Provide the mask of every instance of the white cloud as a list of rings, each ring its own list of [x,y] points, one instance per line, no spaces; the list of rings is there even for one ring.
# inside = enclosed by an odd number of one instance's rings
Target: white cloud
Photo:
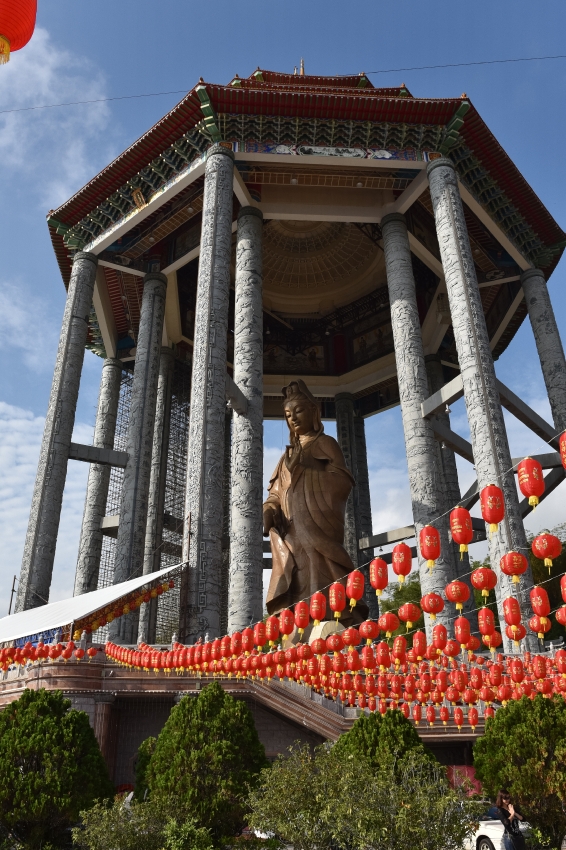
[[[7,614],[13,576],[19,574],[44,423],[44,417],[33,416],[33,412],[0,402],[0,541],[0,616]],[[71,596],[73,590],[74,574],[82,516],[88,468],[86,463],[70,462],[66,482],[50,599],[53,601]],[[90,443],[92,439],[92,427],[77,422],[72,439],[82,443]]]
[[[41,206],[56,208],[96,172],[92,162],[102,165],[109,159],[108,130],[110,111],[106,102],[87,105],[0,114],[0,168],[5,196],[9,182],[13,182],[12,191],[20,188],[21,177],[28,177],[33,183],[33,193]],[[85,59],[63,49],[54,42],[47,31],[39,27],[25,50],[15,54],[0,76],[0,98],[1,110],[19,109],[54,103],[103,99],[106,93],[104,76]]]
[[[32,293],[23,281],[19,280],[17,284],[3,280],[0,284],[0,350],[12,351],[19,349],[25,365],[36,373],[50,371],[57,342],[57,330],[54,323],[46,320],[49,313],[49,306],[43,298]],[[30,337],[30,328],[42,328],[40,345]]]

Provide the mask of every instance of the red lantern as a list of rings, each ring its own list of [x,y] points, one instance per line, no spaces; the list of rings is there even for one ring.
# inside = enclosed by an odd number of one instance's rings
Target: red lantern
[[[255,645],[260,648],[266,643],[267,636],[266,633],[266,625],[262,622],[255,624],[253,629],[254,641]]]
[[[529,619],[529,626],[530,630],[536,633],[538,638],[542,640],[544,638],[544,634],[549,631],[551,627],[551,621],[547,618],[536,615]]]
[[[356,628],[350,627],[344,631],[341,635],[345,645],[350,649],[352,649],[360,643],[360,632]]]
[[[367,644],[370,645],[374,639],[378,636],[380,629],[376,622],[371,620],[367,620],[360,625],[359,629],[359,633],[362,639],[365,639]]]
[[[333,612],[336,619],[340,619],[341,613],[345,609],[346,602],[346,598],[344,586],[338,582],[334,582],[330,587],[329,592],[329,601],[330,607]]]
[[[445,591],[447,599],[455,604],[457,610],[462,610],[464,603],[470,598],[470,591],[468,586],[463,582],[455,580],[446,585]]]
[[[304,601],[299,601],[294,608],[294,614],[295,624],[298,630],[299,635],[302,636],[310,621],[309,608],[308,604]]]
[[[502,644],[502,638],[500,633],[495,629],[491,634],[482,636],[482,641],[484,645],[488,647],[492,653],[495,653],[496,648]]]
[[[481,635],[491,635],[495,630],[495,621],[493,612],[489,608],[485,607],[478,610],[478,626]]]
[[[436,615],[444,609],[444,602],[439,594],[433,593],[428,593],[423,596],[421,600],[421,607],[424,612],[430,615],[432,621],[436,620]]]
[[[252,652],[254,645],[254,631],[249,626],[242,631],[241,642],[241,649],[247,656]]]
[[[468,551],[468,545],[473,541],[473,529],[471,516],[468,510],[462,507],[456,507],[450,514],[450,527],[453,539],[460,546],[461,560],[463,559],[463,553]]]
[[[315,626],[319,625],[322,620],[324,620],[326,613],[326,599],[323,593],[317,592],[311,597],[310,606],[310,616],[313,620]]]
[[[22,48],[28,43],[32,36],[35,28],[37,7],[37,0],[2,0],[0,7],[0,64],[8,63],[11,53]]]
[[[563,467],[566,469],[566,431],[559,437],[559,449]]]
[[[500,488],[495,485],[491,484],[482,489],[480,496],[481,510],[484,521],[489,524],[490,533],[495,533],[498,529],[498,525],[504,517],[504,503],[503,494]]]
[[[293,631],[295,626],[294,615],[290,609],[285,609],[279,613],[279,624],[280,632],[283,637],[283,642]]]
[[[544,476],[541,464],[533,458],[527,457],[518,464],[517,470],[519,487],[523,495],[529,499],[529,505],[533,508],[537,506],[540,498],[544,492],[545,488]]]
[[[265,626],[266,626],[266,636],[269,643],[271,647],[275,646],[278,640],[280,632],[279,625],[279,619],[275,616],[271,616],[267,618]]]
[[[382,671],[388,669],[391,663],[389,647],[385,641],[381,641],[376,648],[376,661]]]
[[[497,583],[497,577],[494,571],[486,567],[480,567],[472,572],[470,577],[473,587],[478,590],[481,590],[482,596],[487,597],[489,596],[489,592],[494,589]]]
[[[430,525],[426,525],[420,530],[419,537],[419,544],[422,557],[427,560],[427,566],[432,569],[435,561],[439,558],[441,549],[440,542],[440,536],[437,529]]]
[[[458,730],[460,731],[463,725],[464,721],[463,709],[457,706],[454,710],[454,721],[457,726]]]
[[[530,599],[532,608],[535,614],[538,615],[543,623],[550,613],[550,604],[548,595],[545,589],[539,586],[534,586],[530,592]]]
[[[344,642],[341,634],[335,633],[330,635],[326,640],[326,644],[327,650],[333,652],[336,656],[344,647]]]
[[[418,620],[422,613],[419,607],[412,603],[404,603],[398,610],[398,618],[402,621],[406,623],[406,630],[409,631],[412,627],[414,622]]]
[[[555,616],[557,622],[564,627],[566,627],[566,604],[557,610]]]
[[[468,711],[468,722],[472,729],[473,732],[478,724],[479,717],[477,709],[475,707],[471,707]]]
[[[391,654],[397,669],[397,666],[406,662],[406,648],[407,642],[404,636],[400,635],[394,638]]]
[[[403,583],[406,576],[410,573],[412,564],[412,553],[410,547],[404,543],[400,543],[395,545],[392,552],[392,565],[393,571],[398,577],[399,583]]]
[[[461,648],[463,651],[470,638],[470,622],[464,617],[458,617],[454,623],[454,632],[456,640],[460,643]]]
[[[426,652],[427,647],[426,636],[424,632],[419,630],[413,634],[413,649],[415,652],[418,660],[422,659]]]
[[[503,600],[503,605],[505,622],[510,626],[518,626],[521,621],[521,612],[518,600],[514,597],[508,597]]]
[[[544,561],[545,566],[549,566],[549,575],[553,560],[559,557],[562,551],[562,545],[560,539],[553,535],[548,533],[542,533],[535,538],[532,543],[532,551],[535,556]]]
[[[422,709],[419,704],[415,704],[412,709],[412,713],[414,722],[417,727],[422,718]]]
[[[433,642],[433,646],[439,654],[445,647],[447,642],[447,631],[445,626],[441,624],[438,624],[433,627],[432,634]]]
[[[353,570],[348,576],[346,587],[346,593],[350,601],[350,608],[353,609],[358,601],[362,598],[364,589],[364,575],[358,570]]]
[[[511,625],[506,626],[505,632],[507,637],[514,642],[514,646],[518,648],[520,640],[523,640],[526,635],[526,630],[524,626],[520,623],[517,625]]]
[[[382,558],[375,558],[370,562],[369,569],[370,581],[372,588],[374,588],[378,597],[382,595],[383,590],[387,589],[388,581],[388,569],[387,564]]]
[[[466,645],[466,649],[468,653],[472,653],[479,649],[481,645],[479,638],[475,635],[471,635],[470,639]]]
[[[519,576],[525,573],[528,567],[528,563],[526,558],[523,554],[516,552],[509,552],[502,557],[500,563],[501,571],[505,574],[512,577],[512,582],[515,584],[520,582]]]
[[[239,656],[242,650],[242,636],[240,632],[234,632],[231,637],[231,643],[230,648],[233,659]]]
[[[460,650],[460,646],[456,640],[451,639],[447,641],[443,651],[446,656],[450,658],[455,658],[459,654]]]
[[[434,722],[436,718],[436,711],[433,705],[429,705],[426,709],[426,717],[428,722],[431,727],[434,726]]]
[[[380,630],[385,632],[387,637],[391,637],[392,633],[398,629],[400,624],[398,617],[391,612],[386,612],[379,617],[378,624]]]

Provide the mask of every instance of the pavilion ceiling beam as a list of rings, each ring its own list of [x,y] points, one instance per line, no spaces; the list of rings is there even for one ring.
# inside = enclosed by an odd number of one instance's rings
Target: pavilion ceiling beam
[[[384,169],[391,170],[393,167],[396,171],[407,170],[422,170],[426,171],[427,163],[422,161],[416,161],[388,158],[378,159],[364,159],[357,157],[343,157],[314,155],[300,156],[289,154],[280,154],[236,152],[235,157],[236,162],[241,161],[252,163],[265,163],[283,165],[292,164],[300,168],[314,165],[327,167],[339,164],[341,168],[371,169],[375,170]]]
[[[101,267],[109,268],[114,270],[127,273],[136,276],[140,277],[144,277],[146,273],[142,270],[136,269],[126,265],[100,259],[98,264],[100,268]]]
[[[441,261],[432,254],[410,231],[408,234],[411,252],[419,259],[438,277],[444,281],[444,273]]]
[[[496,382],[500,396],[501,404],[520,421],[544,441],[559,451],[558,438],[555,428],[548,423],[519,398],[516,394],[500,381],[498,379]]]
[[[116,324],[108,291],[105,274],[103,269],[99,267],[97,270],[93,295],[93,303],[107,357],[113,358],[116,356],[117,334]]]
[[[204,175],[205,167],[204,158],[199,158],[183,175],[171,181],[160,189],[156,193],[144,207],[133,211],[119,220],[116,224],[104,231],[85,245],[82,250],[99,255],[118,239],[128,233],[133,227],[138,225],[178,194]]]
[[[479,288],[485,288],[497,286],[508,283],[515,282],[520,280],[520,275],[512,275],[512,276],[500,278],[501,279],[487,280],[482,282],[478,284]]]
[[[461,181],[458,181],[459,189],[462,200],[470,209],[507,252],[515,261],[522,271],[532,267],[531,262],[525,257],[474,197]]]
[[[500,323],[491,340],[490,341],[490,348],[492,352],[494,350],[516,312],[524,297],[524,291],[520,288]]]
[[[234,193],[242,206],[250,206],[259,207],[262,206],[253,200],[238,168],[234,168]]]
[[[425,170],[422,170],[413,180],[411,184],[405,189],[395,202],[384,207],[382,211],[382,217],[391,213],[406,213],[415,202],[423,193],[428,187],[428,178]]]
[[[451,450],[470,462],[472,464],[474,464],[472,445],[467,441],[449,428],[445,427],[442,423],[432,419],[432,428],[435,438],[447,448]]]

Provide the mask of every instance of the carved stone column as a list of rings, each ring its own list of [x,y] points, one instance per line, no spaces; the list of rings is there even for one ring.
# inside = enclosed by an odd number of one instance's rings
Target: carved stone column
[[[444,498],[443,507],[443,512],[449,512],[460,502],[461,496],[455,455],[453,451],[447,447],[441,447],[440,443],[436,441],[438,464],[441,480],[442,493]],[[464,605],[464,612],[470,621],[472,628],[472,633],[477,633],[477,615],[472,584],[470,578],[470,561],[468,553],[464,553],[461,558],[458,545],[451,538],[450,542],[453,552],[452,556],[458,578],[469,586],[470,598]],[[440,355],[436,354],[425,355],[425,365],[427,373],[429,390],[430,395],[441,389],[445,382]],[[435,420],[450,430],[450,415],[446,412],[438,412],[430,417],[431,422]]]
[[[116,738],[117,726],[114,705],[116,697],[112,694],[99,694],[95,696],[94,716],[93,729],[101,751],[106,764],[111,781],[113,781],[115,768],[116,756],[116,748],[117,742]]]
[[[477,477],[480,489],[492,483],[502,488],[505,500],[505,518],[496,534],[490,535],[489,544],[491,565],[498,575],[497,595],[500,621],[504,622],[502,600],[509,595],[517,595],[525,625],[531,615],[528,593],[533,584],[530,567],[523,577],[519,591],[499,569],[501,557],[508,551],[517,550],[527,554],[528,548],[520,512],[507,435],[502,412],[487,329],[455,170],[450,160],[442,158],[429,163],[428,174],[438,239],[447,288],[454,334],[458,355]],[[537,639],[526,638],[530,647],[536,649]],[[504,637],[504,651],[510,651],[510,642]]]
[[[355,417],[353,396],[349,393],[338,393],[335,397],[336,422],[337,440],[343,453],[347,467],[355,478],[356,483],[349,495],[346,506],[344,540],[344,546],[355,566],[358,567],[359,557],[358,543],[360,536],[357,519],[357,474],[356,441],[354,422]]]
[[[263,533],[262,529],[263,477],[263,310],[262,287],[262,239],[263,217],[261,211],[254,207],[243,207],[238,215],[236,258],[234,343],[234,380],[247,400],[247,413],[243,416],[234,410],[232,432],[230,560],[228,627],[229,632],[240,630],[261,619],[263,610]]]
[[[357,503],[357,519],[356,524],[360,538],[369,537],[373,534],[370,490],[365,425],[365,421],[361,415],[354,413],[354,440],[356,460],[356,470],[354,474],[356,479]],[[378,600],[369,583],[369,562],[373,556],[373,550],[358,551],[358,562],[364,574],[366,583],[366,591],[364,597],[369,609],[369,617],[376,620],[379,616],[379,607]]]
[[[161,565],[161,547],[163,530],[170,424],[174,355],[172,348],[163,346],[161,350],[154,431],[149,490],[143,571],[144,575],[157,571]],[[138,642],[155,642],[155,633],[158,598],[141,607],[139,613]]]
[[[90,464],[75,579],[74,596],[97,590],[103,538],[101,522],[105,515],[111,468],[104,464]],[[103,363],[97,410],[93,446],[113,450],[122,372],[122,364],[120,360],[108,358]]]
[[[40,606],[48,602],[71,439],[74,423],[88,328],[88,318],[91,308],[98,259],[95,255],[79,251],[74,258],[64,313],[33,495],[23,556],[15,608],[17,612]]]
[[[181,624],[181,640],[191,640],[208,633],[211,639],[219,635],[220,627],[222,508],[222,490],[225,418],[226,350],[229,301],[233,198],[233,153],[225,148],[215,144],[208,152],[206,166],[196,310],[191,401],[188,447],[187,480],[183,559],[189,561],[188,600],[181,598],[181,610],[187,613]]]
[[[145,276],[138,335],[126,448],[129,456],[124,475],[114,569],[114,584],[122,582],[141,574],[143,567],[149,492],[152,463],[155,419],[167,279],[161,272],[150,272]],[[109,631],[113,639],[119,638],[127,643],[133,643],[137,636],[137,612],[113,622]]]
[[[429,394],[422,339],[406,222],[402,214],[392,214],[384,217],[381,224],[382,229],[398,381],[409,476],[413,516],[417,537],[423,525],[432,524],[439,531],[441,539],[441,556],[431,571],[427,568],[425,559],[419,554],[419,569],[422,593],[435,592],[443,595],[444,587],[456,576],[447,516],[442,516],[444,502],[440,472],[438,467],[436,442],[430,422],[421,416],[421,404]],[[444,611],[436,618],[449,629],[452,625],[453,605],[446,604]],[[429,617],[425,616],[427,634],[430,638],[432,628]]]
[[[558,431],[566,430],[566,361],[563,347],[543,272],[537,269],[528,269],[521,274],[521,281],[532,327],[555,426]]]

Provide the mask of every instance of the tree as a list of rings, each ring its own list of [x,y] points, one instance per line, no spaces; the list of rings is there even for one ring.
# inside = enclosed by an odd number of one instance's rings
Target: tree
[[[202,690],[197,698],[184,697],[173,710],[158,738],[145,775],[151,799],[162,803],[170,811],[178,812],[186,817],[193,817],[198,825],[210,829],[215,842],[235,835],[243,826],[245,810],[242,797],[248,786],[256,782],[260,771],[267,765],[264,748],[259,740],[250,711],[244,702],[235,700],[215,682]]]
[[[297,850],[325,850],[338,847],[359,850],[378,847],[382,850],[404,850],[408,847],[417,847],[421,850],[457,850],[472,830],[483,806],[467,797],[465,789],[452,789],[442,768],[418,751],[412,750],[401,759],[388,756],[376,771],[363,757],[339,754],[336,747],[323,746],[313,752],[306,746],[295,746],[288,757],[278,757],[271,770],[262,772],[259,787],[250,793],[248,801],[251,811],[249,822],[253,828],[277,834],[282,844],[290,844]]]
[[[63,698],[61,691],[25,690],[20,698],[6,707],[0,715],[0,826],[13,842],[28,848],[39,848],[48,843],[59,845],[69,842],[71,825],[78,820],[80,811],[91,806],[95,800],[111,797],[113,793],[106,766],[86,713],[72,710],[70,701]]]
[[[81,812],[82,826],[73,830],[74,847],[90,850],[139,850],[214,850],[208,829],[198,827],[193,820],[182,822],[170,817],[162,804],[154,801],[138,802],[127,802],[123,799],[116,799],[113,804],[97,803],[89,810]]]
[[[135,798],[139,801],[144,801],[148,789],[146,775],[150,760],[155,750],[156,741],[156,737],[148,737],[139,747],[135,764]]]
[[[410,752],[415,752],[434,762],[434,757],[421,741],[413,724],[398,710],[389,710],[383,716],[376,711],[368,715],[363,714],[355,721],[351,730],[340,737],[334,747],[335,754],[344,758],[352,756],[356,759],[365,759],[373,770],[377,771],[388,758],[400,759]]]
[[[387,595],[380,598],[380,613],[391,611],[397,612],[400,606],[406,603],[411,602],[419,606],[422,596],[420,579],[417,573],[411,573],[403,583],[395,583],[388,588]],[[405,623],[401,623],[399,629],[392,633],[394,636],[401,635],[405,635],[406,631]],[[415,629],[419,629],[423,627],[424,621],[422,613],[418,620],[413,624]],[[407,646],[412,646],[412,634],[407,635]]]
[[[533,700],[525,697],[518,701],[512,701],[497,711],[495,717],[487,720],[485,735],[477,740],[474,746],[474,763],[477,775],[488,794],[494,796],[500,788],[506,788],[517,801],[529,822],[550,838],[553,847],[560,848],[566,829],[566,812],[562,804],[566,797],[566,704],[562,697],[547,699],[538,694]]]

